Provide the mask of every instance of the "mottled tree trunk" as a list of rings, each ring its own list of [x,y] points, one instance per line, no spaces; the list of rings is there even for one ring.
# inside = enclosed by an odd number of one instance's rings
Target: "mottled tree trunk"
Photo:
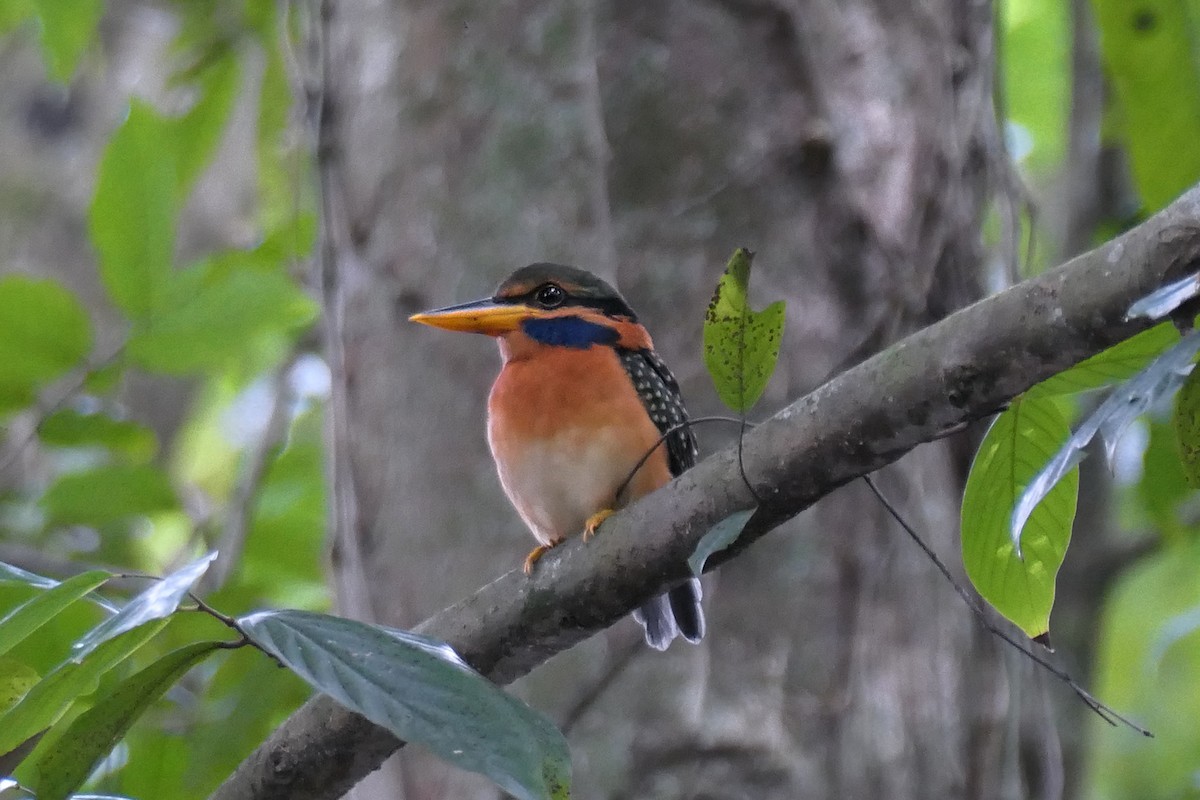
[[[484,396],[498,362],[491,342],[409,326],[404,318],[421,308],[484,295],[513,267],[541,259],[574,263],[614,278],[645,320],[696,414],[719,410],[700,362],[700,328],[708,292],[734,246],[757,250],[756,296],[788,300],[788,324],[780,367],[763,405],[766,410],[816,385],[833,370],[977,297],[983,266],[979,227],[997,149],[991,93],[991,4],[956,0],[766,0],[438,3],[329,0],[324,43],[322,181],[327,207],[324,274],[334,368],[335,565],[343,611],[396,625],[411,625],[518,563],[532,541],[502,497],[484,441]],[[1041,794],[1056,748],[1052,726],[1020,714],[1019,667],[1010,670],[952,592],[862,486],[846,488],[705,580],[711,626],[705,644],[658,654],[635,645],[632,622],[557,658],[513,689],[564,724],[572,741],[578,798],[654,797],[853,798],[999,797],[1015,788]],[[960,447],[923,446],[880,479],[946,561],[957,564],[957,510],[965,464]],[[359,795],[417,799],[496,796],[483,780],[452,772],[410,750]],[[702,430],[710,447],[729,437]]]

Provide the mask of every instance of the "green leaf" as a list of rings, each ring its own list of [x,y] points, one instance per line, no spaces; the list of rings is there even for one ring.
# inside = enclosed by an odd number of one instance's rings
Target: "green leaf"
[[[784,305],[781,301],[773,303],[760,312],[753,311],[748,305],[747,292],[753,253],[740,247],[730,259],[711,300],[706,314],[703,334],[705,363],[722,401],[736,412],[743,413],[757,402],[773,373],[778,356],[784,323]]]
[[[123,358],[114,357],[111,363],[98,365],[89,372],[83,384],[83,390],[88,393],[96,395],[108,394],[113,392],[124,375],[126,367]]]
[[[13,32],[33,15],[33,0],[8,0],[0,4],[0,36],[7,36]]]
[[[81,524],[100,525],[133,516],[177,509],[178,501],[167,477],[159,468],[149,465],[109,465],[90,470],[62,475],[47,491],[41,500],[52,524]]]
[[[1094,0],[1093,6],[1101,34],[1101,48],[1107,76],[1115,92],[1125,145],[1130,156],[1135,182],[1149,212],[1159,209],[1200,178],[1200,71],[1196,57],[1196,28],[1187,4],[1181,0],[1140,0],[1135,5],[1126,0]]]
[[[22,276],[0,277],[0,411],[26,405],[32,401],[35,389],[41,384],[58,377],[81,363],[91,349],[92,341],[91,326],[86,312],[75,295],[54,281],[33,279]]]
[[[1187,483],[1193,488],[1200,488],[1200,370],[1193,370],[1177,393],[1172,421],[1176,436],[1179,456]]]
[[[81,56],[95,38],[96,30],[103,12],[103,3],[99,0],[31,0],[39,22],[42,48],[47,67],[51,77],[60,82],[68,82],[74,74]]]
[[[6,656],[0,658],[0,716],[10,709],[36,685],[41,678],[36,671],[22,662]],[[7,773],[0,770],[0,776]]]
[[[1180,339],[1177,329],[1171,323],[1163,323],[1127,339],[1032,387],[1026,395],[1030,397],[1044,397],[1077,393],[1124,381],[1136,374]]]
[[[257,264],[253,253],[234,253],[222,260],[205,263],[173,275],[166,290],[173,312],[135,331],[129,343],[129,353],[137,363],[149,370],[170,374],[183,374],[225,365],[244,357],[247,341],[266,334],[288,335],[313,322],[318,308],[292,281],[275,266],[265,268]]]
[[[0,655],[5,654],[45,623],[70,605],[108,580],[112,575],[106,571],[96,570],[83,573],[67,580],[35,596],[11,611],[0,622]]]
[[[1028,146],[1015,145],[1014,157],[1037,173],[1046,173],[1059,168],[1065,153],[1070,103],[1070,67],[1071,21],[1069,4],[1052,0],[1048,2],[1010,0],[996,6],[1003,30],[1000,40],[1004,56],[998,61],[1004,72],[1003,83],[1008,126],[1017,126],[1029,136]]]
[[[158,580],[152,582],[148,588],[131,600],[114,615],[106,619],[83,636],[73,646],[73,659],[78,660],[103,643],[149,621],[167,617],[175,611],[192,587],[204,573],[217,555],[213,552]]]
[[[171,119],[165,123],[176,152],[177,177],[176,198],[180,203],[185,199],[196,179],[208,164],[219,144],[235,100],[240,83],[240,67],[236,51],[225,43],[219,42],[212,45],[204,56],[204,64],[195,73],[199,97],[190,110],[180,117]]]
[[[279,36],[277,31],[271,39],[262,38],[266,58],[259,99],[259,111],[257,120],[256,153],[258,161],[258,183],[261,219],[268,230],[286,227],[298,207],[297,194],[308,183],[297,180],[296,171],[303,168],[303,162],[294,158],[295,163],[288,163],[285,144],[293,95],[282,53],[279,46]]]
[[[260,613],[238,620],[249,637],[311,685],[405,740],[420,742],[451,763],[488,776],[503,789],[521,800],[569,797],[570,760],[566,742],[553,725],[464,664],[447,645],[409,633],[311,612],[284,611]]]
[[[81,413],[72,409],[65,409],[51,415],[43,421],[38,430],[41,441],[47,445],[65,447],[104,447],[135,463],[146,462],[154,456],[157,449],[157,440],[152,430],[132,421],[116,420],[102,413]]]
[[[90,235],[98,254],[101,278],[113,301],[131,320],[144,321],[159,311],[169,316],[174,311],[163,307],[164,287],[170,274],[174,245],[176,170],[174,145],[169,136],[169,125],[146,103],[135,100],[124,123],[110,139],[101,160],[95,194],[89,216]]]
[[[0,562],[0,583],[18,583],[45,589],[53,588],[58,585],[58,581],[33,573],[11,564]]]
[[[704,566],[710,556],[715,553],[723,550],[735,541],[741,533],[749,519],[757,509],[757,508],[734,512],[716,524],[702,537],[695,550],[688,560],[692,573],[698,577],[703,573]]]
[[[127,658],[159,632],[167,623],[167,619],[157,619],[102,644],[81,660],[69,660],[62,663],[31,688],[18,704],[0,718],[0,753],[7,753],[34,735],[44,730],[63,716],[74,701],[95,691],[102,676]]]
[[[321,567],[322,557],[326,543],[324,533],[327,515],[322,416],[319,409],[313,409],[296,419],[289,433],[287,446],[270,464],[262,480],[255,505],[251,529],[240,564],[240,584],[253,586],[257,594],[270,606],[324,610],[328,607],[328,593]],[[282,541],[289,543],[285,549],[277,545]]]
[[[1022,397],[994,421],[976,455],[967,481],[962,504],[962,546],[966,572],[982,597],[1032,638],[1047,633],[1055,589],[1055,578],[1067,549],[1076,506],[1078,471],[1077,467],[1056,483],[1031,514],[1022,533],[1023,560],[1017,556],[1010,534],[1010,518],[1016,502],[1024,489],[1070,434],[1067,424],[1053,399]]]
[[[1149,442],[1143,455],[1142,475],[1136,486],[1136,497],[1145,515],[1159,532],[1168,537],[1183,533],[1185,527],[1181,506],[1192,494],[1181,463],[1174,427],[1150,418],[1149,425]]]
[[[40,678],[37,672],[24,663],[8,657],[0,657],[0,717],[10,709],[36,685]],[[0,778],[11,774],[16,767],[28,756],[41,738],[39,733],[9,751],[0,753]]]
[[[218,649],[220,642],[208,641],[192,644],[175,650],[122,681],[93,706],[74,720],[52,746],[48,747],[30,767],[24,782],[36,790],[39,800],[64,800],[83,784],[99,762],[111,751],[138,718],[176,682],[185,672]]]

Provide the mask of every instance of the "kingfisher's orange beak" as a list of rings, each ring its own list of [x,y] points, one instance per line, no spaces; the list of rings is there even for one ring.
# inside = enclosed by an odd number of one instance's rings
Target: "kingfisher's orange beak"
[[[412,315],[409,321],[453,331],[481,333],[494,336],[498,336],[517,330],[522,321],[543,314],[538,310],[522,304],[499,303],[489,298],[481,300],[437,309]]]

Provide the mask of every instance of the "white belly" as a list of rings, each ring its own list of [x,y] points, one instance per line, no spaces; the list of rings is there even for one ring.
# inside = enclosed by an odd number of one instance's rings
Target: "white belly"
[[[581,532],[588,517],[603,509],[615,507],[615,492],[633,467],[619,445],[621,437],[617,430],[589,430],[569,429],[560,432],[552,439],[525,445],[517,457],[497,458],[499,476],[506,494],[541,544],[552,544],[568,536]],[[495,454],[495,443],[491,442]]]

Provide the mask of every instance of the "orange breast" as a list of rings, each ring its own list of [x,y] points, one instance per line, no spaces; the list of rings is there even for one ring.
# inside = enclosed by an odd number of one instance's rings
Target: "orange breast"
[[[599,510],[618,507],[667,483],[671,479],[665,448],[661,444],[632,478],[619,498],[615,494],[637,463],[656,443],[660,435],[611,347],[595,346],[585,349],[541,346],[525,341],[517,354],[506,350],[507,360],[489,396],[488,438],[506,494],[539,541],[547,545],[580,531],[587,518]]]

